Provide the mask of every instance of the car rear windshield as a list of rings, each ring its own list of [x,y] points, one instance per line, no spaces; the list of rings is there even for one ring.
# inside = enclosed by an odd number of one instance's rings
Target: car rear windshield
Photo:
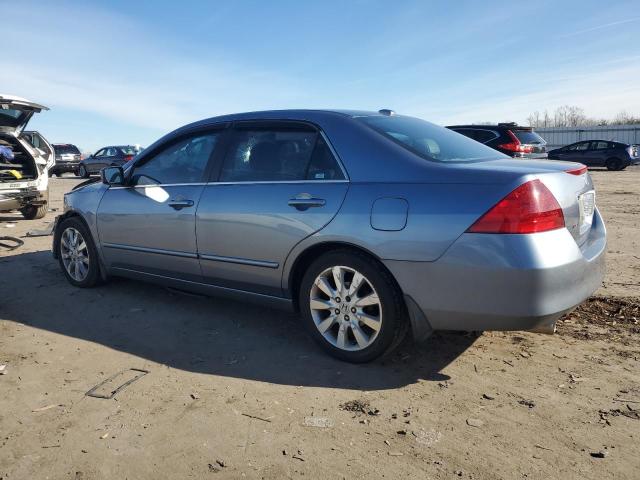
[[[125,155],[135,155],[141,150],[135,146],[119,146],[120,151]]]
[[[4,108],[0,108],[0,125],[6,126],[15,127],[19,125],[21,116],[24,115],[24,111],[16,109]]]
[[[486,160],[500,158],[502,154],[486,146],[455,132],[417,118],[402,116],[369,116],[356,118],[380,133],[413,152],[429,160],[444,162],[465,162]]]
[[[544,144],[547,142],[543,138],[533,131],[527,130],[511,130],[514,134],[522,144]]]
[[[61,154],[80,154],[79,150],[76,146],[72,145],[55,145],[54,148],[55,153],[60,155]]]

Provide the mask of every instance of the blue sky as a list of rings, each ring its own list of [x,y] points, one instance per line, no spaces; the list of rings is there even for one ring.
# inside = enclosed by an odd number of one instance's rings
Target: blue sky
[[[43,2],[0,0],[3,17],[15,20],[3,23],[3,57],[0,67],[0,92],[17,95],[49,105],[51,110],[36,117],[29,126],[39,130],[52,142],[71,142],[90,152],[105,144],[132,143],[148,145],[163,134],[190,121],[225,113],[276,108],[343,108],[372,109],[389,108],[441,124],[512,120],[524,123],[529,113],[568,104],[581,106],[589,116],[610,117],[622,109],[640,114],[640,6],[637,1],[454,1],[242,1],[216,2],[175,1]]]

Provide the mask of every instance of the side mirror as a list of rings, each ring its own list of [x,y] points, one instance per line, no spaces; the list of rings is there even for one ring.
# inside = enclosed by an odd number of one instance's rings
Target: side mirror
[[[125,179],[123,168],[119,166],[109,166],[111,167],[106,167],[101,170],[101,177],[102,183],[109,185],[124,185]]]

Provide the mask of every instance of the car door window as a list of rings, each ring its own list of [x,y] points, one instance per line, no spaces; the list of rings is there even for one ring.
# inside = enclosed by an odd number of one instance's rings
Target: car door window
[[[569,147],[570,152],[571,151],[585,151],[589,148],[590,142],[580,142]]]
[[[606,150],[610,148],[610,144],[607,142],[601,141],[597,141],[599,142],[592,142],[595,143],[595,149],[598,150]]]
[[[118,155],[117,154],[116,148],[110,147],[106,149],[105,157],[106,156],[110,157]]]
[[[94,156],[95,157],[101,157],[105,156],[106,149],[101,149],[101,150],[97,152]]]
[[[220,181],[225,182],[267,182],[313,180],[343,180],[344,175],[323,137],[312,127],[275,127],[273,128],[238,128],[234,133],[223,164]]]
[[[132,185],[182,184],[202,182],[207,165],[219,140],[221,134],[217,132],[200,133],[184,138],[172,143],[140,164],[135,164],[132,175]]]

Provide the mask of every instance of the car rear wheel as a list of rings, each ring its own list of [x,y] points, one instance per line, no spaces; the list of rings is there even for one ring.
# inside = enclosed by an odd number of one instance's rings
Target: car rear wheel
[[[45,204],[41,205],[29,205],[19,210],[24,218],[28,220],[40,219],[44,217],[48,210],[48,202],[49,194],[48,189],[44,195]]]
[[[299,303],[304,322],[311,335],[323,349],[333,356],[342,360],[357,363],[370,361],[389,351],[398,344],[406,332],[406,316],[401,294],[390,275],[382,266],[368,256],[354,251],[341,250],[327,253],[311,264],[303,277],[299,295]]]
[[[81,165],[78,170],[78,176],[82,177],[83,178],[88,178],[89,176],[89,174],[85,166],[83,165]]]
[[[88,230],[80,219],[72,217],[64,220],[57,229],[59,233],[59,237],[56,242],[59,263],[67,279],[72,285],[83,288],[92,287],[98,284],[100,280],[99,262],[96,247]]]
[[[611,171],[617,171],[622,170],[624,169],[623,164],[623,163],[620,159],[616,158],[611,158],[606,161],[606,168]]]

